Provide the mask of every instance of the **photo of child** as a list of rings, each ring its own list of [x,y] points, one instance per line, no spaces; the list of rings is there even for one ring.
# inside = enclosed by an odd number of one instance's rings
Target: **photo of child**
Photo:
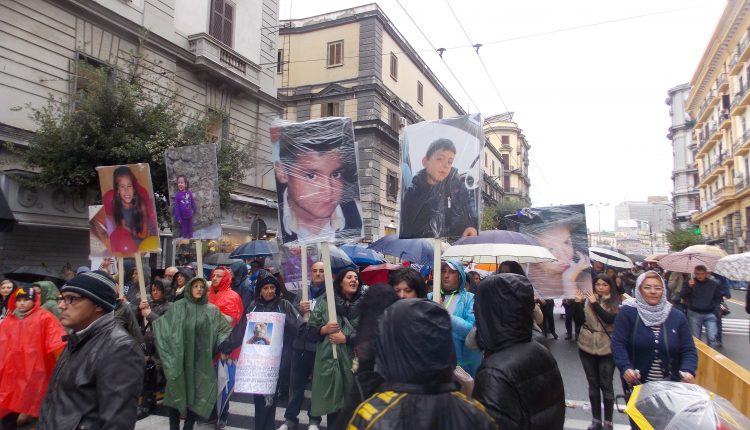
[[[479,228],[479,199],[480,167],[478,162],[483,140],[480,116],[475,114],[434,122],[423,122],[406,127],[402,136],[402,161],[400,226],[399,237],[404,238],[433,238],[471,236],[477,235]],[[413,176],[418,165],[422,168]]]
[[[189,187],[189,183],[184,175],[178,175],[176,185],[178,191],[175,195],[175,199],[173,209],[175,218],[181,228],[181,237],[185,239],[191,239],[193,236],[192,226],[194,213],[196,215],[197,209],[193,195]]]
[[[106,217],[106,228],[109,239],[109,250],[112,254],[121,255],[128,255],[138,252],[154,252],[160,250],[159,245],[156,214],[149,168],[148,164],[135,164],[133,165],[109,166],[97,167],[103,199],[102,200]]]
[[[221,237],[221,218],[216,151],[216,144],[204,144],[171,148],[165,151],[165,162],[170,200],[171,212],[173,216],[171,228],[174,236],[186,240],[196,239],[203,240],[217,239]]]
[[[350,118],[326,118],[299,123],[292,123],[273,129],[275,169],[281,238],[284,245],[314,243],[328,241],[355,240],[361,238],[363,225],[361,213],[356,151],[352,123]]]
[[[245,342],[245,344],[271,346],[271,339],[273,328],[273,323],[260,322],[254,323],[249,321],[248,326],[246,333],[250,333],[252,334]]]

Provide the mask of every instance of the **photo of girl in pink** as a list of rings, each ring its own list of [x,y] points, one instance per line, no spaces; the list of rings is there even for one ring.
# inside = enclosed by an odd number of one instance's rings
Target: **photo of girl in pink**
[[[120,165],[122,166],[102,167],[98,168],[103,196],[103,203],[107,220],[107,230],[109,237],[109,251],[115,254],[127,255],[139,252],[158,251],[159,247],[155,209],[151,190],[150,173],[147,165]],[[139,176],[144,180],[145,186],[141,184],[137,176],[133,173],[133,168],[138,169]],[[112,178],[111,186],[106,179]]]
[[[197,207],[187,179],[184,175],[177,175],[176,182],[177,192],[175,193],[174,208],[174,216],[181,229],[181,238],[190,240],[193,236],[193,218],[197,211]]]

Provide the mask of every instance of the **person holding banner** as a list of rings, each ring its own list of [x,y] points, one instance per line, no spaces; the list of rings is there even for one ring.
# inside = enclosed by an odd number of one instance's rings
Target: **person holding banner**
[[[336,415],[342,408],[353,381],[352,366],[352,352],[350,348],[350,339],[355,334],[358,321],[352,311],[362,297],[362,290],[356,269],[347,268],[336,275],[334,282],[337,322],[329,322],[328,307],[324,298],[315,308],[309,320],[307,333],[310,339],[318,339],[312,383],[311,416],[327,416],[329,423],[335,422]],[[336,345],[338,358],[334,360],[332,345]]]
[[[222,360],[227,360],[231,352],[242,345],[249,325],[259,326],[248,319],[253,313],[274,312],[284,314],[284,335],[289,332],[296,333],[305,325],[305,321],[295,307],[289,302],[281,297],[281,286],[275,277],[269,272],[265,270],[260,270],[258,278],[255,299],[247,309],[240,322],[236,325],[228,339],[218,346]],[[254,394],[255,416],[255,430],[273,430],[276,406],[276,395]],[[269,345],[271,341],[258,330],[258,334],[254,333],[246,342],[258,344]],[[252,356],[248,361],[241,356],[240,363],[247,362],[253,364]],[[238,368],[237,373],[241,373],[243,369]]]
[[[231,327],[228,321],[215,306],[209,304],[206,281],[201,278],[194,278],[189,282],[183,300],[176,301],[165,314],[153,322],[154,337],[167,381],[163,404],[169,408],[170,430],[179,430],[180,416],[185,416],[184,429],[192,429],[198,417],[209,417],[216,403],[217,393],[217,377],[213,364],[213,358],[219,346],[231,333]]]

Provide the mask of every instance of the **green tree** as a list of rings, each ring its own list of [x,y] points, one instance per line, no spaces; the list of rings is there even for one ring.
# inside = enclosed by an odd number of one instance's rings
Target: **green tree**
[[[670,250],[675,251],[680,251],[689,246],[704,243],[704,239],[699,230],[695,227],[689,228],[682,228],[676,227],[672,230],[665,231],[666,239],[670,246]]]
[[[481,230],[489,230],[498,229],[502,230],[507,229],[504,218],[507,215],[515,214],[518,209],[524,208],[530,206],[525,201],[515,197],[503,197],[500,201],[493,205],[484,208],[481,225]]]
[[[79,64],[77,83],[85,89],[78,89],[73,106],[64,99],[51,96],[45,106],[38,108],[29,108],[31,117],[39,127],[27,148],[16,149],[24,164],[38,174],[18,178],[28,185],[38,187],[61,187],[70,192],[83,195],[90,190],[98,190],[97,166],[139,163],[149,163],[156,198],[157,214],[163,226],[168,226],[170,220],[164,151],[169,148],[208,143],[211,139],[209,126],[225,119],[225,113],[215,111],[189,115],[177,100],[179,94],[175,87],[173,76],[164,76],[149,69],[147,59],[141,48],[142,40],[137,50],[132,52],[125,68],[95,67],[82,60]],[[219,170],[219,186],[222,206],[229,204],[229,192],[243,179],[244,169],[254,166],[250,146],[241,144],[231,137],[218,142],[217,158]]]

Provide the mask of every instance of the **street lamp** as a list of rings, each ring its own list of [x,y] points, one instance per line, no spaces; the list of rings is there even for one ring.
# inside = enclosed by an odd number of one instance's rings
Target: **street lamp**
[[[594,207],[597,209],[598,219],[598,242],[601,243],[601,219],[600,215],[602,206],[603,207],[605,207],[611,205],[608,203],[589,203],[591,204],[587,204],[587,206]]]

